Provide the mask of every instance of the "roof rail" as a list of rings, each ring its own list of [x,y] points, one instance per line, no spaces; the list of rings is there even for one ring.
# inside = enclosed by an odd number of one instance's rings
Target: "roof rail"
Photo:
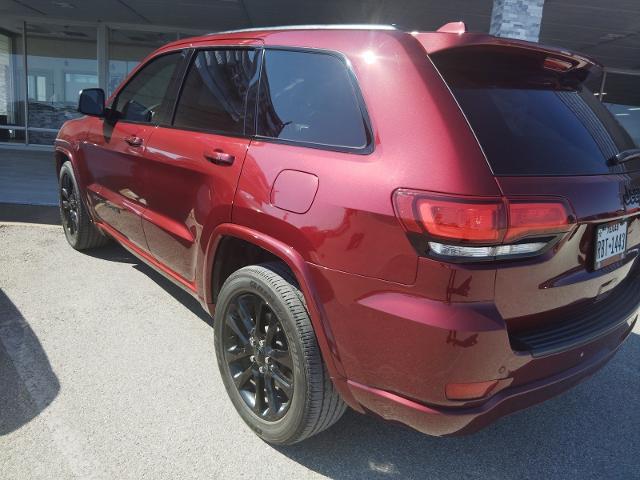
[[[344,29],[349,30],[398,30],[394,25],[366,24],[327,24],[325,25],[319,24],[317,25],[294,25],[278,26],[260,27],[241,29],[229,30],[209,33],[206,35],[212,35],[232,33],[237,33],[261,31],[295,30],[318,30],[323,29],[336,30],[340,30]]]

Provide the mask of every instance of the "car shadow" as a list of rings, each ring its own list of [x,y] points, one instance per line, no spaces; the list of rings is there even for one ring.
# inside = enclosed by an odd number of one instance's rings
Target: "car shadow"
[[[21,313],[4,292],[0,288],[0,436],[6,435],[18,429],[36,417],[49,406],[59,393],[60,384],[38,339]]]
[[[640,478],[640,460],[636,447],[640,444],[640,336],[633,333],[610,363],[593,377],[561,396],[503,419],[486,429],[470,436],[442,438],[426,436],[407,428],[348,410],[344,417],[332,428],[300,444],[276,448],[283,454],[314,471],[333,479],[376,478],[422,478],[448,479],[471,478]]]
[[[123,247],[114,242],[110,242],[109,244],[101,248],[84,251],[81,253],[97,258],[115,262],[131,264],[133,268],[147,276],[189,310],[210,326],[213,327],[213,319],[204,309],[198,300],[151,267],[137,258]]]

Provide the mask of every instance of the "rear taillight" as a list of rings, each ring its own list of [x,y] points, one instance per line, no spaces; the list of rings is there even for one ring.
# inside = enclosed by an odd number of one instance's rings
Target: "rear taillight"
[[[567,232],[575,221],[571,208],[564,199],[542,197],[536,198],[474,197],[453,196],[403,189],[394,192],[394,204],[397,215],[408,232],[425,236],[430,251],[439,256],[475,259],[530,255],[541,252],[560,233]]]
[[[505,238],[506,243],[526,236],[549,234],[566,231],[568,227],[574,222],[573,215],[570,211],[566,202],[557,199],[542,201],[532,200],[507,199],[508,209],[508,220],[509,226]]]
[[[439,239],[450,239],[456,242],[469,243],[500,243],[507,228],[505,206],[500,197],[458,197],[412,190],[401,189],[394,192],[394,204],[397,215],[403,224],[407,231],[420,234],[427,234],[431,237]]]

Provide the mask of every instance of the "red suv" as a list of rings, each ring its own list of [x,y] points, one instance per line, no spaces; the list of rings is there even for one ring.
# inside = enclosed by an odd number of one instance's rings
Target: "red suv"
[[[640,150],[598,99],[600,66],[581,55],[524,42],[464,32],[463,25],[449,24],[435,33],[403,32],[391,27],[292,27],[222,33],[176,41],[151,54],[106,101],[102,89],[83,90],[78,109],[87,116],[66,123],[55,140],[61,211],[67,241],[78,250],[95,247],[112,238],[194,296],[215,318],[214,334],[219,368],[231,401],[244,420],[263,440],[283,444],[300,441],[334,424],[348,407],[403,423],[431,435],[446,435],[474,431],[505,415],[565,391],[605,364],[632,330],[640,303],[640,278],[635,265],[640,245]]]

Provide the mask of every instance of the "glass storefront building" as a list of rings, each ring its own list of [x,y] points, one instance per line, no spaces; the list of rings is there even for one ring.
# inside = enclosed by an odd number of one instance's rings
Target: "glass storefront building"
[[[505,13],[495,14],[498,7],[506,9],[508,4],[527,5],[532,8],[514,23],[516,30],[540,12],[535,39],[541,42],[580,51],[601,61],[607,67],[603,80],[593,90],[640,145],[640,33],[637,26],[640,19],[640,2],[636,8],[621,0],[613,0],[604,7],[594,0],[589,0],[579,5],[563,0],[480,0],[472,2],[457,0],[446,2],[424,1],[372,2],[352,0],[320,2],[284,0],[272,2],[241,2],[234,0],[204,3],[158,2],[145,4],[146,10],[133,10],[139,2],[125,0],[119,1],[119,8],[128,7],[122,12],[109,12],[106,5],[96,0],[83,0],[82,4],[52,1],[60,13],[57,20],[45,10],[41,16],[4,14],[0,6],[0,145],[50,146],[64,120],[75,117],[79,90],[99,86],[109,94],[147,54],[169,41],[210,31],[275,24],[346,23],[397,23],[405,30],[431,30],[448,21],[463,19],[471,31],[493,32],[507,37],[511,34],[493,28],[496,18],[507,18]],[[116,19],[131,14],[144,20],[140,24],[104,21],[111,13]],[[30,12],[44,10],[44,2],[18,2]],[[614,15],[618,7],[625,15]]]
[[[186,32],[182,31],[168,32],[141,31],[109,28],[103,25],[99,27],[64,25],[55,23],[7,22],[0,19],[0,143],[38,145],[51,145],[59,128],[65,121],[78,115],[76,111],[79,91],[85,88],[101,86],[108,93],[112,92],[126,76],[145,56],[162,45],[185,36],[191,36],[202,31]]]

